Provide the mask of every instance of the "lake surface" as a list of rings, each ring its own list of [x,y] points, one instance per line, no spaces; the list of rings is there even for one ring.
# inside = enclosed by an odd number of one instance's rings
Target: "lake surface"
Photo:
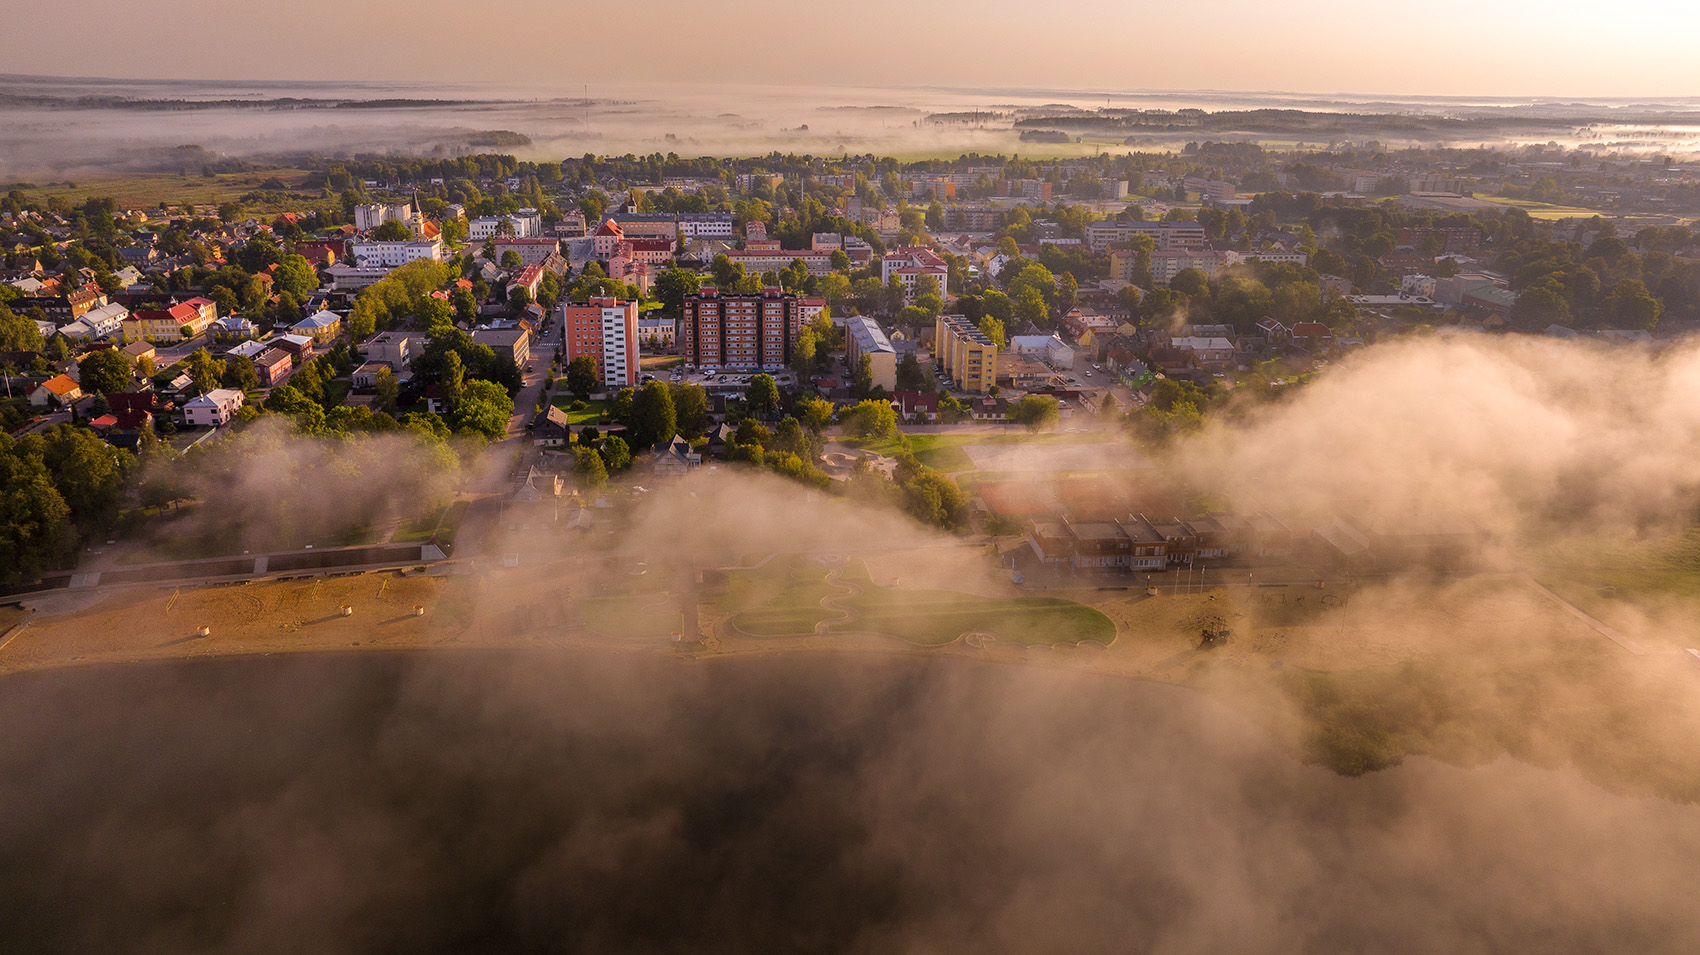
[[[0,679],[0,950],[12,952],[1257,952],[1694,951],[1700,927],[1689,889],[1700,870],[1700,808],[1610,795],[1572,775],[1504,761],[1468,771],[1423,760],[1354,781],[1294,762],[1238,713],[1191,691],[1076,673],[914,657],[807,655],[691,662],[604,652],[283,656],[46,672]]]

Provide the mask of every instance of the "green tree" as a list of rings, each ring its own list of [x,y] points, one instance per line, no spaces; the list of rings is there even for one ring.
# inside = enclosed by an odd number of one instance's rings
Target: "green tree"
[[[514,271],[520,269],[523,263],[517,251],[510,249],[501,253],[500,264],[501,268],[508,271]]]
[[[633,457],[629,446],[623,438],[617,435],[610,435],[602,440],[600,452],[608,471],[622,471],[631,465]]]
[[[855,397],[861,398],[871,396],[874,387],[872,365],[872,359],[870,355],[862,354],[852,370],[851,394]]]
[[[632,399],[630,421],[627,423],[637,447],[645,447],[670,439],[678,432],[676,411],[668,383],[653,380],[640,388]]]
[[[1638,279],[1624,279],[1611,286],[1602,297],[1601,307],[1605,320],[1617,328],[1650,330],[1656,326],[1663,310],[1663,305],[1651,295],[1643,282]]]
[[[680,268],[668,268],[655,277],[651,292],[653,298],[662,304],[662,312],[664,316],[677,319],[682,315],[684,299],[689,295],[697,292],[700,287],[700,278],[695,272]]]
[[[810,432],[818,436],[830,425],[833,419],[834,409],[831,402],[815,397],[804,397],[795,402],[793,408],[797,417]]]
[[[187,370],[197,392],[203,394],[219,386],[223,372],[223,363],[213,357],[204,347],[192,353],[187,360]]]
[[[460,402],[466,386],[464,364],[459,353],[455,351],[450,351],[444,356],[442,371],[438,378],[438,396],[447,412],[452,413]]]
[[[116,522],[119,510],[119,497],[133,459],[126,453],[112,446],[89,431],[66,424],[61,424],[43,433],[25,438],[22,443],[26,449],[39,454],[56,489],[69,509],[69,518],[84,535],[108,531]]]
[[[492,440],[498,440],[506,436],[509,423],[514,411],[514,404],[506,389],[497,383],[474,378],[466,383],[462,394],[449,419],[453,431],[479,433]]]
[[[392,415],[396,410],[399,393],[399,384],[390,367],[386,366],[379,369],[376,375],[374,384],[379,410]]]
[[[0,304],[0,351],[41,352],[44,343],[38,327],[32,319],[13,313],[6,305]]]
[[[608,482],[608,472],[607,467],[600,453],[589,447],[580,445],[574,448],[575,463],[573,468],[587,488],[593,491],[602,489]]]
[[[1554,323],[1569,326],[1572,322],[1571,308],[1562,286],[1552,278],[1546,277],[1532,284],[1521,293],[1511,307],[1510,318],[1514,323],[1527,328],[1540,328]]]
[[[926,373],[921,367],[914,353],[910,352],[896,366],[896,387],[903,391],[917,391],[927,389],[930,385]],[[1001,334],[1001,324],[999,328]]]
[[[382,223],[370,233],[372,239],[378,241],[409,241],[414,238],[411,228],[401,221],[392,219]]]
[[[1045,298],[1039,290],[1030,287],[1022,290],[1014,305],[1014,316],[1023,321],[1044,324],[1048,320],[1049,310]]]
[[[1057,422],[1060,415],[1058,398],[1049,396],[1027,395],[1010,403],[1007,410],[1007,419],[1013,423],[1025,425],[1030,432],[1036,432]]]
[[[801,424],[796,418],[788,417],[779,422],[773,433],[768,447],[781,452],[812,457],[810,441]]]
[[[675,409],[675,416],[678,433],[688,439],[695,439],[706,433],[711,422],[708,398],[705,388],[696,384],[682,382],[671,387]]]
[[[800,332],[792,350],[791,367],[800,384],[806,384],[816,368],[818,340],[816,333],[811,327],[805,326]]]
[[[888,401],[876,400],[864,400],[840,415],[840,421],[846,434],[854,437],[865,438],[889,437],[897,432],[896,412]]]
[[[746,401],[749,408],[760,417],[764,419],[768,418],[776,411],[779,401],[779,394],[775,380],[768,374],[762,373],[754,376],[746,390]]]
[[[574,358],[568,363],[566,377],[567,389],[580,399],[586,398],[595,391],[598,383],[598,373],[597,360],[591,355],[581,355]]]
[[[70,508],[54,485],[38,449],[27,450],[7,434],[0,432],[0,578],[12,581],[29,580],[68,557],[74,544],[75,537],[70,518]]]
[[[310,261],[297,253],[281,256],[273,276],[273,290],[278,293],[287,292],[299,299],[307,296],[318,287],[318,275]]]
[[[129,355],[117,348],[109,348],[90,353],[81,360],[78,367],[78,385],[85,394],[101,394],[127,392],[131,389],[134,369]]]
[[[979,330],[1000,349],[1005,348],[1005,328],[1003,322],[989,314],[982,316],[978,324]]]
[[[224,387],[245,391],[259,387],[260,382],[252,360],[238,356],[228,356],[223,362],[223,370],[220,381]]]

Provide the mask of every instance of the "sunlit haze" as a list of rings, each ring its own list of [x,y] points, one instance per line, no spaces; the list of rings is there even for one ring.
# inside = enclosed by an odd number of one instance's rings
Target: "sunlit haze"
[[[643,81],[879,86],[1032,87],[1090,90],[1206,88],[1223,90],[1545,96],[1671,96],[1697,94],[1691,42],[1700,26],[1700,7],[1647,0],[1616,3],[1441,0],[1418,6],[1327,1],[1294,5],[1238,0],[1195,6],[1145,0],[1070,0],[1034,6],[1009,0],[829,4],[755,0],[734,5],[665,0],[629,7],[531,0],[504,0],[474,7],[442,0],[382,0],[361,4],[306,0],[286,6],[179,0],[150,4],[144,17],[119,0],[73,0],[54,4],[11,3],[0,38],[0,60],[8,73],[244,80],[269,79],[494,81],[513,86],[610,88]],[[319,35],[279,40],[280,29],[322,26]],[[39,42],[40,36],[74,36],[75,47]]]

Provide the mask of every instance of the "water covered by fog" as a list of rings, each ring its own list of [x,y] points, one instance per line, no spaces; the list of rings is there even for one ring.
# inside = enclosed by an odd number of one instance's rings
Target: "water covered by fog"
[[[1629,150],[1691,150],[1700,139],[1694,120],[1700,99],[1549,101],[1490,97],[1432,97],[1134,90],[960,89],[937,87],[667,85],[518,87],[492,84],[343,83],[84,80],[0,75],[0,181],[83,174],[102,169],[171,169],[165,150],[189,144],[228,156],[401,152],[435,154],[476,151],[467,140],[478,131],[509,130],[531,137],[534,146],[516,151],[528,159],[555,159],[591,152],[606,154],[676,152],[682,155],[757,155],[775,150],[826,155],[844,152],[905,155],[1024,151],[1010,124],[1012,112],[1040,107],[1228,110],[1268,108],[1486,118],[1493,126],[1461,132],[1451,144],[1544,142],[1613,144]],[[1176,148],[1197,134],[1156,130],[1139,134],[1139,148]],[[1379,138],[1389,145],[1431,145],[1446,138],[1388,131]],[[940,113],[971,114],[952,123],[928,123],[927,116]],[[1211,133],[1217,138],[1259,138],[1228,130]],[[393,100],[419,101],[412,105],[368,105]],[[159,101],[185,101],[181,108],[162,108]],[[337,101],[361,101],[359,109],[336,105]],[[138,109],[133,101],[152,101],[156,108]],[[1322,146],[1332,140],[1325,132],[1313,138]]]

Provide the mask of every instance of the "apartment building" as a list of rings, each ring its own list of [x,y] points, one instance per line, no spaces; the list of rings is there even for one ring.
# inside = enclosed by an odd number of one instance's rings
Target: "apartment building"
[[[595,359],[598,367],[598,379],[605,390],[614,391],[640,384],[640,348],[638,302],[599,296],[584,303],[563,303],[560,309],[568,360],[587,355]]]
[[[421,259],[441,262],[443,246],[440,239],[396,241],[352,241],[347,244],[348,257],[354,266],[360,268],[396,268]]]
[[[497,237],[494,242],[497,263],[501,261],[507,251],[513,251],[517,254],[523,266],[543,266],[550,256],[559,253],[559,243],[557,239],[545,237]]]
[[[824,275],[832,273],[831,250],[788,250],[746,249],[742,250],[730,250],[724,253],[730,261],[744,265],[746,274],[755,274],[787,268],[796,260],[802,260],[810,275]]]
[[[538,237],[541,231],[541,218],[536,209],[521,209],[515,215],[483,217],[472,219],[469,223],[469,240],[479,242],[492,238],[502,233],[502,224],[506,221],[511,227],[511,234],[517,238]]]
[[[409,200],[404,202],[380,203],[376,202],[357,204],[354,209],[355,230],[364,233],[369,232],[389,221],[400,221],[417,235],[421,224],[421,218]]]
[[[677,336],[688,364],[703,369],[782,370],[790,363],[792,345],[802,325],[801,299],[772,286],[757,294],[723,294],[715,287],[709,286],[686,298]]]
[[[930,249],[923,247],[903,247],[888,253],[882,261],[881,281],[888,284],[894,274],[905,287],[905,302],[912,302],[916,293],[916,286],[922,276],[931,276],[937,281],[939,294],[944,294],[948,286],[949,269],[947,263]]]
[[[896,352],[888,337],[873,319],[863,316],[853,316],[845,320],[845,339],[847,359],[852,372],[858,367],[863,356],[869,357],[872,384],[884,388],[888,394],[896,390]]]
[[[965,315],[940,315],[935,322],[935,334],[933,350],[935,362],[959,389],[982,393],[989,392],[995,382],[997,370],[997,348]]]
[[[1102,254],[1108,251],[1112,244],[1126,244],[1136,235],[1148,235],[1152,237],[1158,250],[1203,248],[1207,240],[1204,227],[1194,222],[1106,221],[1088,223],[1085,228],[1086,245],[1095,253]]]
[[[1211,250],[1175,249],[1164,250],[1160,249],[1149,254],[1152,282],[1166,285],[1180,272],[1187,269],[1195,269],[1213,277],[1227,265],[1226,253]]]
[[[214,318],[189,303],[181,303],[162,310],[141,310],[132,313],[122,321],[123,339],[127,342],[143,341],[158,342],[175,342],[193,338],[203,333]]]

